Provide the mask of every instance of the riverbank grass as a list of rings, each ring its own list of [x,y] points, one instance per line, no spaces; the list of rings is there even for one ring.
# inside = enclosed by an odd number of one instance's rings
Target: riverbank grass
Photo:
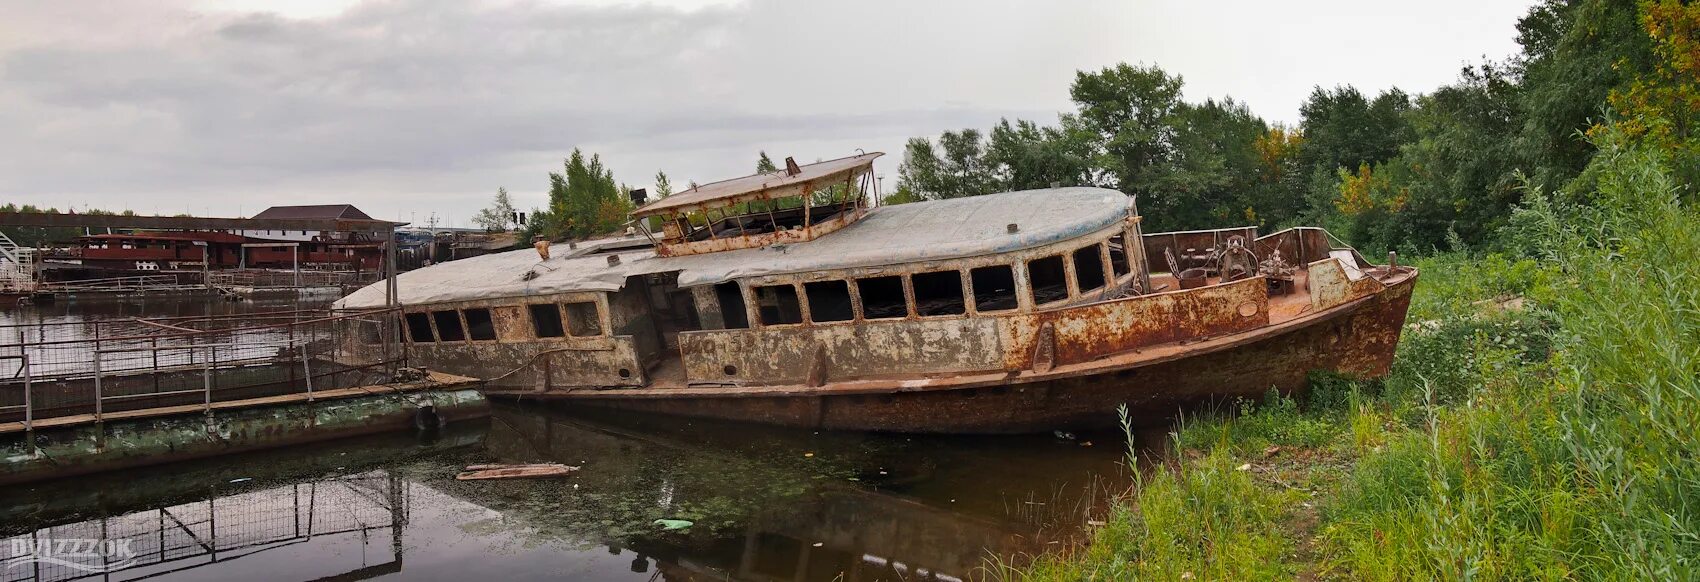
[[[1273,395],[1216,416],[1190,419],[1177,430],[1167,465],[1152,468],[1087,548],[1039,557],[1023,568],[994,568],[996,578],[1035,580],[1212,579],[1700,579],[1700,364],[1700,216],[1682,205],[1659,152],[1606,145],[1590,174],[1591,191],[1582,200],[1531,193],[1508,231],[1530,259],[1456,252],[1418,261],[1422,274],[1392,374],[1374,383],[1317,377],[1304,401]]]

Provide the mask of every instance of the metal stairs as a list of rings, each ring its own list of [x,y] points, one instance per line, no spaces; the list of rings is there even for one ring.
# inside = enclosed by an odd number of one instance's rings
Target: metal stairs
[[[4,233],[0,231],[0,288],[27,291],[33,289],[35,282],[35,269],[36,249],[19,245]]]

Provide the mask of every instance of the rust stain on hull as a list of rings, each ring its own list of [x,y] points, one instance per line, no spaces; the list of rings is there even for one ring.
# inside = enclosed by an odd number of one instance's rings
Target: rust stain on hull
[[[707,417],[809,428],[931,433],[1024,433],[1066,429],[1114,428],[1116,407],[1125,403],[1140,422],[1157,423],[1192,405],[1241,397],[1258,397],[1272,387],[1286,394],[1304,390],[1309,371],[1329,370],[1361,378],[1383,377],[1390,369],[1416,277],[1414,272],[1374,294],[1347,299],[1332,308],[1284,326],[1267,327],[1267,302],[1249,319],[1263,323],[1219,327],[1203,324],[1203,330],[1227,335],[1187,346],[1160,346],[1121,365],[1116,358],[1080,361],[1114,347],[1114,343],[1059,347],[1059,367],[1047,373],[983,374],[949,387],[923,387],[902,382],[881,389],[814,389],[809,392],[752,389],[723,391],[671,390],[626,394],[616,390],[530,394],[526,397],[570,402],[575,406],[605,407],[664,414]],[[1176,305],[1180,319],[1188,320],[1184,306]]]

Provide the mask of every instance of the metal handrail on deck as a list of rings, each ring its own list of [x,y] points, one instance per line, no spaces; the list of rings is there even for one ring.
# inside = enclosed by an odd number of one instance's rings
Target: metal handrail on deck
[[[216,361],[216,349],[220,347],[235,347],[237,344],[200,344],[199,345],[179,346],[94,349],[94,418],[99,421],[102,417],[104,400],[130,398],[142,396],[155,397],[193,393],[197,390],[183,390],[108,397],[103,394],[102,386],[101,355],[105,353],[148,352],[156,353],[162,350],[179,350],[192,351],[198,348],[206,348],[207,356],[203,361],[203,388],[199,392],[203,392],[203,411],[211,411],[212,371]]]

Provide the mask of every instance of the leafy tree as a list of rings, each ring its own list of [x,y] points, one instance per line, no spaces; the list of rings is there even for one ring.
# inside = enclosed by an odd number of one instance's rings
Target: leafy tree
[[[1401,145],[1411,140],[1412,132],[1404,116],[1411,108],[1410,96],[1395,87],[1370,100],[1354,87],[1342,86],[1329,91],[1317,86],[1300,109],[1301,129],[1305,137],[1305,144],[1298,156],[1300,163],[1311,168],[1321,168],[1331,173],[1340,168],[1355,168],[1366,163],[1375,164],[1396,156]]]
[[[1059,127],[1042,127],[1032,122],[1003,120],[991,130],[989,141],[974,129],[944,132],[935,143],[922,137],[909,140],[900,172],[899,195],[887,200],[936,199],[1047,187],[1052,184],[1110,186],[1142,197],[1146,214],[1163,227],[1188,228],[1255,223],[1292,214],[1291,205],[1269,201],[1283,199],[1275,187],[1263,184],[1261,158],[1255,142],[1267,131],[1266,123],[1232,99],[1191,104],[1179,100],[1181,81],[1157,68],[1123,65],[1078,75],[1072,91],[1080,111],[1063,115]]]
[[[1639,17],[1640,10],[1633,0],[1546,0],[1535,7],[1518,23],[1518,40],[1524,51],[1516,63],[1520,70],[1520,130],[1515,134],[1520,148],[1529,161],[1529,173],[1536,185],[1553,190],[1583,170],[1595,149],[1581,134],[1603,116],[1610,93],[1652,70],[1655,58],[1648,34],[1644,32]]]
[[[669,178],[664,171],[658,171],[655,177],[655,182],[654,189],[658,200],[669,196],[674,192]]]
[[[1685,185],[1688,196],[1693,197],[1695,183],[1700,180],[1700,4],[1678,2],[1674,0],[1641,2],[1641,23],[1651,41],[1656,60],[1651,71],[1612,91],[1608,99],[1620,119],[1615,125],[1627,140],[1646,144],[1669,153],[1676,178]],[[1606,126],[1596,125],[1589,134],[1598,134]]]
[[[1175,228],[1202,228],[1260,223],[1258,207],[1263,205],[1266,215],[1274,210],[1273,205],[1265,205],[1259,196],[1261,161],[1255,146],[1257,139],[1265,134],[1268,125],[1242,104],[1230,99],[1221,100],[1208,99],[1202,104],[1183,104],[1175,119],[1175,145],[1171,167],[1165,174],[1169,188],[1166,199],[1172,206],[1157,224]]]
[[[541,223],[539,233],[552,239],[583,238],[615,231],[624,223],[632,208],[624,187],[616,183],[610,170],[604,167],[598,155],[593,154],[587,159],[576,147],[564,164],[564,172],[550,172],[549,204],[544,216],[534,216],[534,220]]]
[[[1271,187],[1260,187],[1261,157],[1255,145],[1268,129],[1267,124],[1241,103],[1228,99],[1190,103],[1180,100],[1183,80],[1154,66],[1137,67],[1123,64],[1092,73],[1078,72],[1070,93],[1078,108],[1077,114],[1063,116],[1063,129],[1088,140],[1097,170],[1082,173],[1096,176],[1095,182],[1137,196],[1152,230],[1201,228],[1261,223],[1286,213],[1285,205],[1264,200],[1280,193]]]
[[[1253,140],[1252,147],[1256,154],[1258,167],[1255,199],[1257,203],[1251,210],[1249,220],[1261,225],[1288,226],[1298,221],[1305,208],[1302,193],[1306,191],[1308,175],[1303,168],[1298,155],[1304,145],[1304,135],[1298,130],[1277,123]]]
[[[516,211],[505,188],[499,188],[497,193],[490,207],[480,210],[471,221],[489,231],[505,231],[510,229],[513,224]]]
[[[947,131],[940,135],[936,149],[932,141],[922,138],[911,138],[905,146],[905,160],[899,167],[899,188],[906,187],[925,199],[943,199],[986,194],[1000,191],[1003,187],[986,158],[986,143],[981,133],[973,128],[954,132]]]
[[[756,167],[756,173],[761,174],[765,174],[778,171],[778,168],[767,154],[763,150],[759,152],[759,158]]]
[[[1287,190],[1293,199],[1304,199],[1304,218],[1310,221],[1326,221],[1336,208],[1334,202],[1338,192],[1338,176],[1344,171],[1350,173],[1365,165],[1374,166],[1398,155],[1400,146],[1412,139],[1413,134],[1405,116],[1412,106],[1408,95],[1395,88],[1369,99],[1354,87],[1345,86],[1332,89],[1315,88],[1300,109],[1300,130],[1304,136],[1303,145],[1295,153],[1295,166],[1309,176],[1304,189]],[[1300,186],[1296,179],[1288,186]]]
[[[880,205],[891,205],[902,204],[927,200],[923,196],[913,190],[909,185],[900,183],[896,189],[890,194],[881,199]]]
[[[1021,190],[1045,188],[1051,185],[1074,186],[1092,183],[1092,154],[1090,142],[1079,132],[1072,133],[1062,128],[1042,127],[1031,121],[1019,120],[1013,124],[1005,118],[992,128],[989,141],[984,152],[987,164],[995,168],[996,181],[999,188],[1007,190]]]
[[[1326,226],[1369,250],[1397,249],[1421,252],[1463,244],[1490,243],[1507,223],[1523,184],[1584,198],[1595,191],[1589,169],[1596,142],[1583,132],[1607,126],[1622,139],[1638,140],[1671,157],[1683,192],[1692,197],[1700,168],[1700,6],[1676,0],[1542,0],[1517,23],[1520,52],[1508,61],[1465,67],[1456,82],[1420,96],[1392,89],[1370,97],[1352,86],[1317,87],[1301,107],[1298,127],[1270,127],[1233,99],[1182,100],[1183,80],[1155,66],[1123,64],[1077,74],[1069,90],[1076,110],[1062,113],[1056,127],[1005,119],[985,133],[969,128],[907,142],[898,187],[886,203],[958,197],[1060,184],[1108,186],[1139,197],[1150,231],[1257,224],[1278,227],[1302,222]]]
[[[1175,206],[1167,190],[1179,178],[1176,174],[1177,118],[1184,107],[1180,97],[1182,80],[1154,66],[1136,67],[1124,63],[1096,72],[1078,72],[1069,92],[1079,113],[1063,116],[1063,127],[1089,137],[1094,155],[1094,164],[1103,170],[1101,184],[1140,196],[1142,203],[1155,208],[1171,208]]]

